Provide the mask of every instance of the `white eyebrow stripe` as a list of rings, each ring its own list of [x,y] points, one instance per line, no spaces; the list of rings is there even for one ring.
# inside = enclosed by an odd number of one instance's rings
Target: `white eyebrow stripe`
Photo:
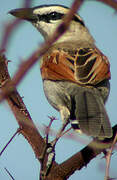
[[[68,13],[69,9],[63,8],[65,7],[51,6],[48,7],[44,6],[46,7],[41,7],[33,10],[34,15],[35,14],[39,14],[42,15],[43,14],[47,14],[53,11],[53,9],[54,7],[54,11],[55,11],[59,13],[61,13],[61,12],[65,14]]]

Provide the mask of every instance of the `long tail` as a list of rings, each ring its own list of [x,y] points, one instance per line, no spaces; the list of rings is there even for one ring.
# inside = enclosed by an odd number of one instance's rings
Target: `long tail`
[[[96,93],[97,90],[94,91],[94,89],[89,90],[85,89],[87,90],[79,91],[79,92],[75,97],[75,115],[76,119],[74,122],[72,119],[71,124],[74,129],[80,128],[81,131],[86,134],[90,136],[96,137],[104,139],[104,138],[108,138],[112,136],[112,130],[108,115],[105,109],[103,101],[99,93]]]

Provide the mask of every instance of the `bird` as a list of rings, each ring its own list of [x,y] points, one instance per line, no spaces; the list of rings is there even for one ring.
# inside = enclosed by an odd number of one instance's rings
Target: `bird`
[[[40,61],[40,69],[43,82],[43,87],[45,95],[48,101],[56,110],[60,112],[62,123],[61,127],[60,132],[64,131],[64,130],[69,123],[71,126],[75,131],[80,131],[88,136],[99,139],[111,138],[113,134],[111,124],[107,112],[105,108],[105,104],[108,98],[110,90],[110,81],[111,77],[110,68],[110,64],[108,59],[97,47],[94,39],[90,33],[83,20],[79,14],[75,13],[66,32],[58,39],[56,41],[43,56]],[[64,17],[69,13],[70,8],[63,5],[49,4],[51,5],[42,5],[30,8],[23,8],[11,10],[9,13],[14,16],[21,19],[26,20],[36,27],[46,41],[54,32],[58,26],[64,21]]]

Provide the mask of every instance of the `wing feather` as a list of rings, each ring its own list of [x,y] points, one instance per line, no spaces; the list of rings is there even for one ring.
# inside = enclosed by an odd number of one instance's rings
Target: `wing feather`
[[[105,56],[97,49],[92,49],[88,48],[86,49],[82,49],[84,52],[83,56],[80,52],[80,50],[78,50],[77,57],[75,59],[74,67],[75,71],[74,76],[75,74],[75,80],[76,78],[78,82],[82,84],[86,84],[95,85],[102,81],[106,79],[110,79],[110,65],[108,60],[106,56]],[[79,63],[80,60],[81,62],[81,58],[84,63]]]
[[[43,57],[40,69],[41,69],[41,73],[43,81],[44,79],[57,80],[69,80],[75,82],[76,82],[75,78],[74,77],[74,65],[73,65],[74,63],[72,59],[69,60],[71,61],[66,60],[66,54],[64,53],[60,53],[57,51],[56,51],[52,53],[48,55],[48,54]]]
[[[106,79],[110,79],[111,75],[110,74],[110,65],[108,60],[106,56],[104,56],[96,47],[95,49],[89,48],[77,48],[77,50],[73,51],[72,55],[68,52],[70,51],[59,50],[55,50],[48,54],[45,54],[43,58],[43,62],[41,66],[41,70],[42,76],[43,79],[60,80],[66,80],[70,81],[75,82],[81,85],[95,85],[102,81]]]

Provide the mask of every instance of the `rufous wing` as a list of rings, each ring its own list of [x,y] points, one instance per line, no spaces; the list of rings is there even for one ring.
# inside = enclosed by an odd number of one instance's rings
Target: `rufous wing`
[[[43,58],[43,62],[41,66],[41,71],[42,77],[43,79],[60,80],[66,80],[70,81],[75,82],[82,85],[95,85],[102,81],[106,79],[110,79],[110,65],[106,56],[103,55],[98,49],[84,48],[80,48],[76,50],[75,50],[72,55],[70,53],[66,51],[62,51],[56,50],[49,54],[46,54]]]
[[[86,84],[95,85],[102,81],[106,79],[110,79],[110,65],[108,60],[107,57],[102,54],[98,49],[82,48],[78,50],[76,56],[75,55],[74,70],[74,74],[75,78],[78,82],[82,84]]]
[[[59,80],[67,80],[75,82],[78,80],[75,80],[74,75],[74,65],[70,62],[67,60],[67,54],[63,52],[60,52],[56,50],[57,51],[55,51],[48,55],[47,53],[43,58],[43,62],[41,66],[41,69],[42,79]]]

